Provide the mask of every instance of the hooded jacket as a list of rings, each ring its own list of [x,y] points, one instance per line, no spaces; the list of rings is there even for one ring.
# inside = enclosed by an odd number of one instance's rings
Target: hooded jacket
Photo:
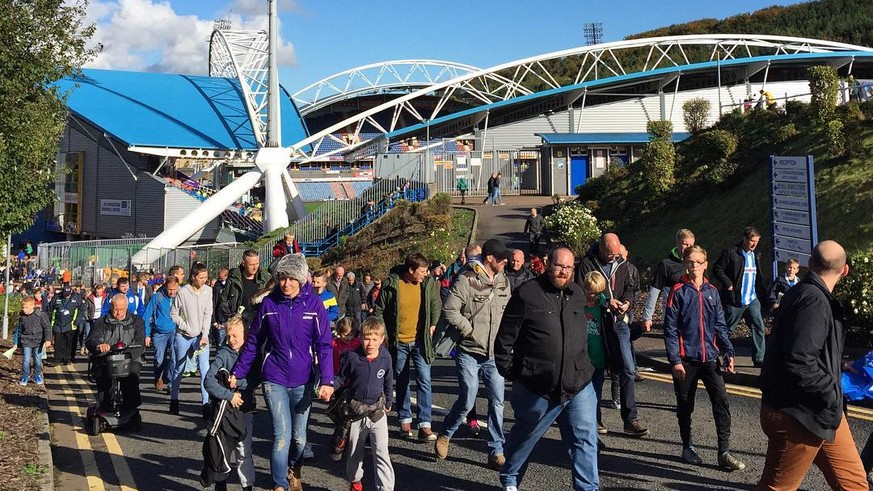
[[[216,322],[223,324],[231,317],[238,313],[242,302],[243,286],[242,282],[244,277],[242,264],[229,272],[227,281],[221,292],[218,309],[215,318]],[[264,288],[271,278],[270,274],[260,267],[255,275],[257,290]],[[244,318],[249,324],[257,313],[248,307],[252,306],[241,306],[246,308],[243,313]]]
[[[177,330],[178,326],[171,317],[171,311],[174,299],[167,296],[165,289],[161,289],[153,295],[151,300],[147,306],[143,318],[145,325],[145,332],[146,337],[150,337],[154,333],[159,333],[164,334],[169,333],[173,333]]]
[[[326,310],[320,298],[313,290],[310,283],[302,284],[297,296],[290,300],[278,286],[264,299],[250,327],[248,337],[232,373],[238,379],[246,377],[251,369],[260,346],[267,342],[261,374],[262,380],[292,388],[306,384],[311,379],[313,363],[312,352],[316,354],[321,373],[320,385],[332,385],[334,377],[332,350],[332,336]]]
[[[129,288],[125,295],[128,300],[128,308],[131,313],[140,316],[144,314],[146,305],[143,302],[141,297],[135,292],[133,288]],[[110,313],[112,297],[121,292],[116,289],[112,289],[108,291],[103,303],[101,310],[103,316],[107,315]]]
[[[213,361],[210,365],[206,376],[203,381],[204,387],[211,397],[218,400],[231,401],[236,391],[230,388],[224,383],[229,375],[231,370],[238,359],[239,353],[226,345],[218,350]],[[241,393],[243,397],[243,404],[239,409],[244,412],[250,411],[253,407],[254,394],[253,393],[253,387],[249,388],[249,381],[246,379],[241,379],[237,381],[236,387]]]
[[[418,328],[416,339],[423,341],[425,359],[428,363],[432,362],[436,355],[429,327],[437,325],[441,315],[442,306],[439,291],[439,284],[433,276],[429,275],[420,283],[422,297]],[[373,315],[385,323],[390,349],[395,350],[398,341],[399,325],[397,294],[397,286],[400,280],[400,276],[405,273],[405,267],[401,265],[394,268],[382,284],[382,288],[374,304]]]
[[[665,315],[664,338],[668,359],[672,366],[684,361],[706,362],[715,360],[720,353],[729,358],[734,357],[734,350],[728,334],[724,313],[717,290],[712,284],[705,280],[699,291],[687,276],[683,276],[680,283],[673,286],[668,297]]]
[[[42,311],[35,308],[33,312],[28,315],[21,313],[18,326],[18,337],[20,345],[24,348],[37,348],[42,347],[44,343],[52,339],[52,327],[47,315]]]
[[[827,288],[818,274],[809,271],[801,282],[790,289],[783,297],[776,315],[759,381],[762,393],[762,404],[790,415],[814,435],[828,441],[833,441],[844,411],[843,395],[841,385],[841,358],[844,345],[845,333],[843,328],[844,308]]]
[[[213,304],[212,299],[212,289],[207,285],[202,286],[198,294],[189,283],[180,288],[172,304],[170,315],[172,321],[178,325],[178,331],[185,336],[191,338],[199,336],[208,336],[211,325]]]
[[[480,262],[474,261],[471,268],[459,274],[449,293],[443,308],[445,319],[459,331],[461,338],[457,347],[468,353],[489,358],[494,358],[494,344],[503,314],[511,294],[510,284],[505,274],[501,272],[494,273],[493,278],[489,278]]]

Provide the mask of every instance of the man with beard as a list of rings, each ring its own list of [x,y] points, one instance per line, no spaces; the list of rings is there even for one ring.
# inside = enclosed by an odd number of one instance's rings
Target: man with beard
[[[599,485],[597,454],[596,395],[591,382],[593,367],[588,356],[587,330],[582,327],[586,298],[582,288],[573,281],[574,255],[568,248],[558,248],[550,252],[547,273],[524,283],[515,290],[505,310],[495,342],[494,354],[498,372],[507,379],[514,381],[511,401],[516,420],[505,445],[506,461],[500,472],[501,485],[505,491],[517,491],[525,472],[530,454],[536,444],[553,422],[557,421],[563,441],[571,457],[574,491],[597,490]]]

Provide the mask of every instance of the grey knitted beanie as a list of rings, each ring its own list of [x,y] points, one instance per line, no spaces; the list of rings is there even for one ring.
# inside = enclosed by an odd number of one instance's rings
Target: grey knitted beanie
[[[296,280],[302,285],[308,282],[309,269],[305,257],[301,254],[298,253],[294,254],[288,254],[280,258],[272,265],[271,270],[274,279],[278,284],[280,276],[289,277]]]

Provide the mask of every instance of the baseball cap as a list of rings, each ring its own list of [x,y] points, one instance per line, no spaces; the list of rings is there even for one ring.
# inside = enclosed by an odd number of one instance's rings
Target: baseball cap
[[[489,255],[493,256],[499,260],[510,260],[512,257],[512,252],[505,247],[503,243],[495,239],[489,239],[482,245],[482,256],[483,258]]]

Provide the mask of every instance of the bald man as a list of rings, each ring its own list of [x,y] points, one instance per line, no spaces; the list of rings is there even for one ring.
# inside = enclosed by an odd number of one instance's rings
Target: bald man
[[[635,398],[635,365],[627,316],[634,300],[635,286],[627,263],[621,255],[621,245],[618,235],[606,232],[581,260],[576,267],[575,282],[584,288],[584,277],[588,272],[597,271],[607,279],[607,288],[604,292],[607,298],[610,315],[604,315],[603,320],[608,364],[611,371],[619,374],[620,386],[620,407],[625,434],[636,437],[643,437],[649,433],[638,419],[637,406]]]
[[[809,271],[800,283],[791,288],[783,297],[777,312],[759,380],[762,392],[761,425],[769,440],[763,474],[755,490],[794,490],[800,486],[810,466],[814,463],[820,468],[831,488],[845,490],[868,490],[866,475],[846,420],[840,379],[844,332],[842,324],[843,307],[832,293],[836,285],[849,272],[845,250],[835,241],[824,241],[815,247],[809,261]]]

